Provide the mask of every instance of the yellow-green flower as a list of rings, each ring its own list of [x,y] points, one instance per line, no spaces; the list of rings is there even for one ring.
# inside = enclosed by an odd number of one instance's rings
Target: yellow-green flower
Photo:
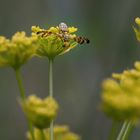
[[[56,101],[52,97],[48,97],[44,99],[41,99],[35,96],[36,95],[32,95],[28,97],[22,105],[24,111],[27,117],[33,125],[40,129],[49,127],[50,126],[50,122],[56,117],[58,110],[58,105]]]
[[[140,18],[138,16],[135,20],[135,24],[136,23],[138,27],[136,28],[137,27],[133,27],[134,31],[136,35],[137,40],[140,41]]]
[[[119,74],[113,74],[113,78],[105,80],[103,83],[102,100],[102,106],[103,110],[106,114],[114,119],[119,120],[123,120],[121,121],[127,120],[131,120],[135,121],[139,120],[140,116],[140,62],[136,62],[135,64],[135,68],[131,70],[125,70],[123,73]]]
[[[76,134],[70,131],[68,126],[66,125],[61,125],[63,126],[59,125],[55,125],[57,126],[54,126],[54,139],[57,140],[80,140],[81,138]],[[41,134],[39,129],[34,129],[34,133],[35,137],[36,140],[42,140]],[[49,138],[50,134],[49,129],[45,129],[47,130],[44,130],[45,138],[45,140],[50,140],[50,136]],[[32,138],[30,134],[29,133],[27,134],[28,140],[32,140]]]
[[[59,26],[53,27],[50,28],[46,30],[47,29],[42,29],[37,26],[32,26],[32,34],[38,36],[38,40],[39,46],[37,53],[40,56],[46,56],[50,59],[53,59],[55,56],[64,54],[65,53],[74,48],[78,45],[78,42],[83,42],[79,44],[82,44],[90,41],[86,38],[77,36],[73,33],[77,31],[77,28],[73,27],[66,27],[68,26],[64,23],[60,23]],[[87,41],[84,41],[85,40]]]
[[[10,66],[14,68],[15,69],[19,68],[21,66],[27,62],[33,55],[35,55],[37,47],[36,43],[37,37],[35,36],[27,37],[25,33],[26,32],[16,32],[18,33],[14,34],[11,40],[4,38],[6,37],[0,36],[0,66],[3,67]]]

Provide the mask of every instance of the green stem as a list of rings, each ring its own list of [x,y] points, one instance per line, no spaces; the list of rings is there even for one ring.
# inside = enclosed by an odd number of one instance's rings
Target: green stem
[[[32,139],[33,140],[35,140],[34,131],[34,129],[32,123],[28,120],[27,120],[29,132],[30,132]]]
[[[49,59],[49,96],[52,97],[53,97],[53,59]],[[53,120],[50,125],[50,140],[54,140],[53,127],[54,127],[53,122]]]
[[[51,58],[49,61],[49,96],[52,97],[53,97],[53,60]]]
[[[116,137],[117,132],[118,128],[118,123],[115,121],[112,122],[112,126],[109,136],[109,140],[114,140]]]
[[[43,129],[39,129],[40,131],[41,136],[41,140],[45,140],[45,135]]]
[[[122,138],[124,140],[128,140],[130,136],[130,135],[132,132],[134,128],[134,126],[132,122],[128,122],[130,123],[128,124],[124,134]]]
[[[18,84],[20,92],[20,96],[23,102],[25,101],[25,91],[23,86],[22,79],[20,72],[20,69],[16,69],[15,71],[16,75],[16,77]]]
[[[20,96],[23,104],[25,103],[25,92],[22,80],[22,75],[21,77],[20,69],[15,69],[16,77],[16,78],[20,92]],[[31,122],[27,119],[28,127],[32,137],[32,140],[35,140],[33,129],[33,126]]]
[[[119,134],[117,138],[117,140],[127,140],[129,138],[130,134],[132,131],[133,127],[133,123],[129,121],[125,121]]]
[[[123,135],[128,124],[128,122],[126,120],[123,124],[119,134],[117,138],[117,140],[123,140],[121,139]]]

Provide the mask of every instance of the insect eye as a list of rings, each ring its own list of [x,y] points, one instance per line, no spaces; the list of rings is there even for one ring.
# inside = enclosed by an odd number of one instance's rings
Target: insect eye
[[[60,30],[66,32],[64,31],[68,31],[68,27],[65,23],[61,23],[60,22],[59,27]]]

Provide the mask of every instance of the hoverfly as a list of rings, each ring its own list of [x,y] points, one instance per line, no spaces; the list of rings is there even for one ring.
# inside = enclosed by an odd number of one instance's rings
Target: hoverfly
[[[64,41],[65,40],[73,39],[79,44],[81,44],[88,43],[86,44],[90,43],[89,39],[85,37],[78,36],[74,37],[69,34],[68,33],[68,26],[64,23],[63,22],[59,24],[59,29],[63,34]]]

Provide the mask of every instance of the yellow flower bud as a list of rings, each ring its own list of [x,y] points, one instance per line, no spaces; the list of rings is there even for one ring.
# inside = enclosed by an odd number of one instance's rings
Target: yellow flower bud
[[[105,91],[111,91],[115,92],[117,90],[118,92],[119,88],[119,84],[114,80],[112,79],[108,79],[104,81],[103,84],[102,84]]]
[[[140,18],[138,17],[134,19],[136,20],[135,21],[138,26],[140,26]]]
[[[69,27],[68,29],[70,33],[76,32],[78,29],[74,27]]]
[[[27,117],[32,123],[35,126],[40,129],[46,128],[50,126],[50,122],[56,117],[58,110],[58,105],[56,101],[51,97],[48,97],[44,99],[41,99],[35,96],[36,95],[32,95],[28,97],[25,101],[26,102],[22,104],[23,109]]]
[[[140,18],[138,16],[135,20],[136,24],[137,24],[138,28],[133,27],[134,31],[136,35],[137,40],[140,41]]]
[[[140,71],[140,62],[136,61],[138,62],[134,62],[136,63],[134,64],[136,69],[139,71]]]
[[[133,27],[134,31],[136,35],[137,40],[140,41],[140,32],[137,28]]]
[[[58,27],[50,27],[52,28],[48,29],[48,32],[57,33],[59,33],[59,31]]]
[[[42,29],[38,26],[32,26],[31,29],[33,33],[36,33],[43,30],[44,29]]]
[[[120,74],[113,73],[112,76],[114,79],[120,80],[122,77],[122,75]]]

